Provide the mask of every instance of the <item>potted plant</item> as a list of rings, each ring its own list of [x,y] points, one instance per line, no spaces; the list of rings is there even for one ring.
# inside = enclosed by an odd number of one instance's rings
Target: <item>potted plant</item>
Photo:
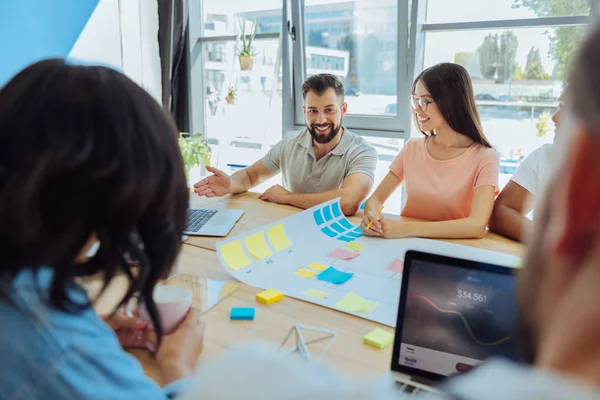
[[[189,179],[190,172],[194,167],[201,166],[203,161],[205,166],[209,166],[212,152],[207,140],[201,136],[203,134],[197,134],[192,136],[188,133],[181,131],[179,139],[179,146],[181,151],[185,166],[186,179]]]
[[[241,70],[252,70],[253,64],[253,58],[256,54],[252,52],[252,42],[256,34],[257,24],[256,19],[253,23],[252,29],[249,38],[246,37],[246,20],[242,20],[241,30],[242,48],[239,53],[238,56]]]
[[[237,94],[235,88],[231,87],[229,87],[227,96],[225,98],[227,104],[235,104],[235,102],[237,98]]]

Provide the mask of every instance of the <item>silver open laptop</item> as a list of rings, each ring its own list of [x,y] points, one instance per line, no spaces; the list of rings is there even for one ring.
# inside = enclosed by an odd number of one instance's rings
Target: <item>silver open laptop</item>
[[[189,235],[216,236],[222,237],[227,235],[231,230],[237,221],[240,219],[244,212],[243,210],[233,209],[220,209],[198,208],[192,208],[188,210],[188,225],[184,234]]]
[[[414,251],[407,251],[405,260],[391,368],[393,377],[401,386],[402,390],[414,393],[425,391],[435,392],[434,387],[447,377],[470,370],[488,357],[501,356],[517,360],[516,331],[517,309],[516,281],[513,268]]]

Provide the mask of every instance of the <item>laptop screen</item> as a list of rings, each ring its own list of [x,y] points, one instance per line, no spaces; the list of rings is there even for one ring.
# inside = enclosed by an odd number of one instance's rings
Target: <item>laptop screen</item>
[[[409,251],[406,256],[394,353],[393,369],[405,373],[424,372],[428,378],[438,379],[468,370],[491,356],[503,356],[513,359],[517,359],[517,353],[515,336],[517,312],[516,297],[516,283],[511,268],[441,256]]]

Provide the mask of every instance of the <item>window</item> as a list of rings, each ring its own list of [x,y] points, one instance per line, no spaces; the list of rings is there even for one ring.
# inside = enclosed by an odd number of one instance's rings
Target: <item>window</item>
[[[440,62],[457,62],[470,72],[485,133],[501,154],[501,185],[505,184],[525,156],[541,145],[553,141],[554,127],[551,116],[556,109],[574,55],[583,39],[589,14],[600,15],[600,0],[323,0],[190,0],[190,11],[192,116],[194,131],[204,131],[214,149],[213,164],[230,172],[228,164],[247,165],[259,159],[286,133],[303,129],[305,125],[302,110],[301,84],[308,76],[322,72],[333,73],[344,82],[349,111],[343,125],[366,138],[379,153],[375,185],[383,179],[391,162],[401,149],[406,138],[419,134],[413,126],[408,101],[413,79],[424,68]],[[238,57],[239,35],[242,20],[248,30],[255,26],[257,35],[253,45],[255,56],[252,71],[241,71]],[[399,190],[385,207],[391,212],[400,211],[400,194]],[[236,92],[235,103],[227,100],[230,88]],[[284,10],[287,24],[282,20]]]
[[[585,35],[587,16],[590,12],[590,0],[498,0],[482,2],[471,0],[459,0],[449,3],[442,0],[428,0],[426,22],[423,26],[424,36],[423,69],[440,62],[453,62],[463,65],[470,74],[484,131],[501,156],[501,168],[500,185],[504,186],[518,167],[523,158],[542,145],[553,141],[555,127],[551,117],[558,107],[558,99],[564,88],[571,62]]]
[[[377,131],[376,136],[402,137],[408,112],[405,93],[407,77],[406,59],[408,28],[406,22],[399,26],[398,21],[408,21],[408,8],[405,2],[390,0],[338,1],[332,0],[300,0],[298,24],[301,26],[302,40],[296,40],[295,55],[304,54],[302,64],[295,58],[294,72],[297,84],[296,91],[296,126],[302,128],[304,121],[301,106],[303,102],[301,95],[300,84],[309,76],[320,73],[330,73],[338,76],[344,84],[348,106],[348,116],[343,123],[350,129]],[[402,104],[399,109],[395,104]]]

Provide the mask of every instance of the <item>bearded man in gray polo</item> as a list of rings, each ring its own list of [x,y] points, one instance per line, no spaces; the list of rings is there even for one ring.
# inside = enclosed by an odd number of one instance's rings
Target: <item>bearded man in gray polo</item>
[[[342,119],[347,114],[348,105],[344,100],[344,86],[336,76],[328,74],[320,74],[309,77],[303,84],[302,91],[304,101],[303,108],[307,128],[298,134],[287,136],[271,149],[265,157],[246,168],[236,172],[230,176],[215,168],[207,167],[207,170],[214,174],[194,184],[194,190],[199,196],[214,197],[245,192],[281,172],[283,185],[274,185],[259,196],[260,199],[281,204],[287,204],[306,209],[340,196],[340,205],[344,215],[353,215],[370,191],[374,182],[374,173],[378,157],[376,151],[363,138],[348,131],[342,124]]]

